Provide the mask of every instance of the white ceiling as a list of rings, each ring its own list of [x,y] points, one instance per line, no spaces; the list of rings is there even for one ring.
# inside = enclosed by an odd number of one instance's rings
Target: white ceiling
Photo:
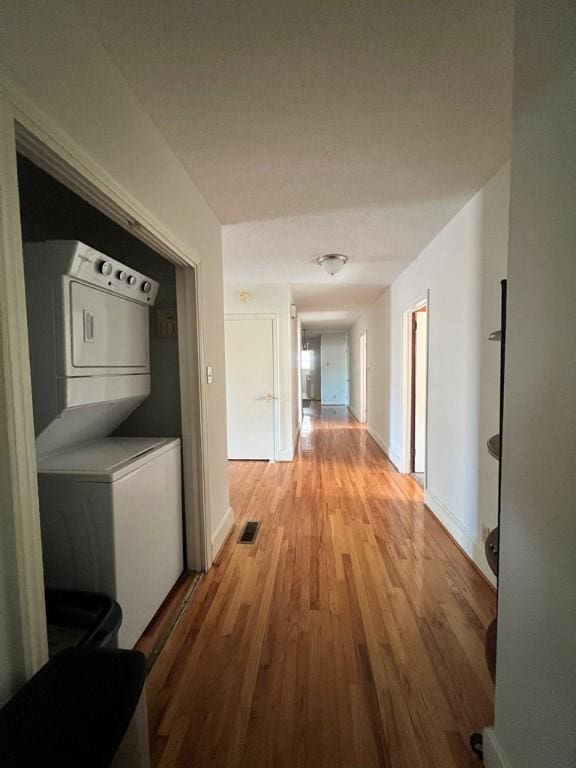
[[[324,330],[340,330],[349,327],[365,308],[374,302],[382,292],[382,286],[374,285],[355,285],[339,284],[331,280],[332,284],[324,285],[301,285],[293,288],[294,299],[298,307],[303,329],[308,333],[306,335]]]
[[[347,253],[351,260],[338,280],[354,286],[377,282],[382,290],[509,157],[513,23],[513,0],[289,0],[163,0],[76,0],[85,17],[222,222],[224,228],[225,278],[232,282],[290,282],[299,286],[323,284],[311,265],[314,256],[331,251]]]
[[[290,283],[299,311],[306,313],[302,319],[311,330],[348,328],[368,305],[395,279],[460,208],[463,202],[458,198],[441,198],[429,202],[388,208],[375,207],[229,225],[223,227],[223,249],[225,279],[230,284]],[[349,261],[337,276],[331,277],[315,263],[315,258],[331,251],[349,255]]]

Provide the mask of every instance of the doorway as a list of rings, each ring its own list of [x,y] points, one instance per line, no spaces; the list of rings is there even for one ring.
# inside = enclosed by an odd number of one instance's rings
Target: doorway
[[[1,445],[7,456],[6,489],[1,506],[4,519],[11,522],[12,540],[18,541],[12,564],[16,596],[13,603],[21,620],[17,631],[22,643],[22,659],[15,666],[29,676],[46,661],[48,650],[44,601],[44,583],[38,507],[38,492],[26,313],[17,158],[17,152],[135,237],[174,265],[177,299],[179,371],[178,382],[182,395],[181,428],[188,566],[196,570],[208,569],[212,563],[207,467],[206,423],[204,382],[200,374],[203,356],[200,308],[203,300],[203,278],[197,254],[173,241],[169,233],[143,208],[138,206],[123,188],[110,186],[109,181],[96,165],[86,165],[74,148],[54,141],[49,126],[28,121],[27,113],[23,112],[27,127],[16,121],[10,103],[2,101],[2,137],[3,194],[0,203],[4,225],[1,239],[0,262],[3,278],[3,302],[8,308],[2,326],[2,354],[7,373],[7,385],[0,399],[0,421],[9,416],[6,442]]]
[[[328,332],[321,335],[321,365],[322,369],[321,388],[321,405],[335,405],[348,406],[348,341],[346,333],[336,332]]]
[[[304,347],[301,351],[301,364],[300,368],[301,372],[301,399],[304,401],[309,401],[313,399],[312,363],[313,356],[313,352],[306,343]]]
[[[184,412],[183,385],[193,405],[199,392],[184,375],[188,347],[197,355],[195,326],[189,335],[178,333],[178,317],[187,301],[177,294],[189,271],[165,258],[20,153],[17,162],[33,402],[45,587],[103,592],[121,603],[124,619],[117,638],[121,647],[132,647],[149,632],[159,608],[166,615],[180,608],[172,598],[173,588],[191,585],[202,568],[201,535],[195,522],[200,502],[198,457],[189,453],[198,436]],[[102,535],[102,551],[84,550],[84,542],[95,522],[85,509],[126,528],[126,544],[116,540],[113,557],[102,554],[113,549]],[[73,339],[69,354],[57,341],[61,332]],[[121,462],[131,469],[118,485],[116,466]],[[71,311],[60,311],[61,284]],[[44,394],[59,383],[58,400]],[[60,541],[59,526],[66,520],[66,542]],[[55,486],[66,502],[63,512],[53,490]],[[85,266],[100,263],[95,276]],[[48,626],[48,639],[54,643],[55,630]],[[57,372],[55,359],[64,360]],[[73,265],[83,263],[82,273]],[[193,268],[188,278],[196,280]],[[132,516],[136,509],[140,524]]]
[[[423,486],[426,467],[426,411],[427,369],[427,307],[422,307],[411,314],[411,343],[412,349],[411,372],[411,420],[410,443],[410,471],[418,482]]]
[[[228,458],[235,460],[263,460],[274,461],[278,459],[277,433],[277,383],[276,366],[277,348],[276,333],[277,321],[273,315],[227,315],[225,321],[226,373],[228,439]]]
[[[362,423],[366,423],[367,419],[367,332],[365,331],[360,337],[359,341],[360,349],[360,404],[359,421]]]
[[[301,352],[301,363],[300,367],[301,371],[301,390],[302,400],[306,402],[319,401],[321,396],[321,343],[320,336],[312,336],[308,335],[303,342]]]
[[[427,393],[428,371],[428,334],[429,318],[428,299],[427,296],[404,311],[404,383],[403,438],[402,473],[411,474],[422,487],[426,488],[427,454]]]

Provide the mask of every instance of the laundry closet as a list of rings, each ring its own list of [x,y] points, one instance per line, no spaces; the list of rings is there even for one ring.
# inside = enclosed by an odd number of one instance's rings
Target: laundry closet
[[[176,296],[176,267],[21,155],[18,164],[32,390],[45,584],[49,588],[102,593],[119,602],[124,618],[116,640],[119,647],[133,648],[187,567],[182,461],[182,431]]]

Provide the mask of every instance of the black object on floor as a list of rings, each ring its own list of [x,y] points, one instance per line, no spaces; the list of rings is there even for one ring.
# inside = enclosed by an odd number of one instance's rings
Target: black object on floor
[[[108,768],[124,736],[138,703],[145,680],[145,656],[136,651],[72,648],[55,656],[32,678],[16,694],[0,712],[0,765],[4,768],[30,768],[43,765],[56,766],[60,768]]]
[[[471,749],[478,758],[483,759],[483,738],[482,734],[478,733],[473,733],[470,737],[470,745]]]
[[[112,647],[122,621],[122,612],[119,604],[105,595],[95,593],[65,590],[46,589],[45,596],[49,649],[50,657],[66,648],[88,646],[92,648]]]

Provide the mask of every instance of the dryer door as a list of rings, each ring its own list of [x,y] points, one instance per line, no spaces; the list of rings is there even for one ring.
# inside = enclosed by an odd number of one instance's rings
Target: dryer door
[[[101,373],[148,372],[149,365],[148,307],[88,285],[70,280],[69,287],[69,318],[71,329],[71,364],[82,376],[88,373],[87,369],[101,369]]]

